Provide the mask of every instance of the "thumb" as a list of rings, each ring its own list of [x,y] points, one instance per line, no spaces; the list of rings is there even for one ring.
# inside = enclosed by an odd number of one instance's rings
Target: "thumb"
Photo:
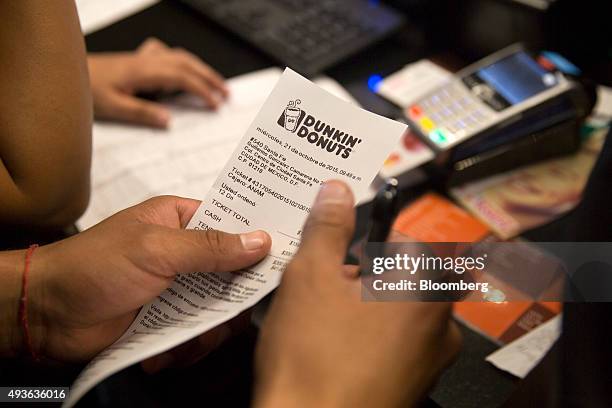
[[[111,102],[113,113],[112,118],[135,124],[144,125],[159,128],[167,128],[170,118],[169,111],[160,104],[140,99],[129,94],[117,93],[112,96]]]
[[[170,271],[177,273],[212,272],[227,272],[242,269],[252,265],[264,258],[269,252],[271,244],[271,237],[265,231],[257,231],[241,234],[232,234],[214,230],[201,231],[193,230],[168,229],[160,235],[165,242],[159,246],[163,251]]]
[[[345,183],[336,180],[326,182],[320,190],[303,229],[301,246],[295,258],[311,262],[315,265],[322,262],[329,266],[338,267],[343,266],[346,252],[354,231],[355,220],[354,199],[351,190]]]

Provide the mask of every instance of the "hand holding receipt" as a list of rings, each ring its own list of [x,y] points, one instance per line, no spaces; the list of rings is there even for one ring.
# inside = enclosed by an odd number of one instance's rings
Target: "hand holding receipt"
[[[66,406],[70,406],[100,381],[125,367],[178,345],[228,320],[256,303],[277,286],[283,271],[300,244],[301,229],[321,184],[327,180],[338,179],[348,184],[358,199],[367,194],[369,185],[388,154],[405,130],[405,125],[372,114],[327,93],[292,71],[287,69],[265,103],[187,227],[193,229],[215,229],[230,232],[244,232],[259,229],[267,231],[273,237],[269,256],[253,267],[230,274],[202,273],[180,276],[152,302],[144,306],[128,330],[111,346],[94,359],[75,382]]]

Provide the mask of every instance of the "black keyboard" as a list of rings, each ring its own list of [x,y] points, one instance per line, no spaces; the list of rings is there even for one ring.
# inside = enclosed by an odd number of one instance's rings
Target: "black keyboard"
[[[307,76],[312,76],[328,68],[379,40],[401,26],[403,19],[401,15],[376,1],[369,0],[179,0],[207,16],[265,52],[283,64]]]

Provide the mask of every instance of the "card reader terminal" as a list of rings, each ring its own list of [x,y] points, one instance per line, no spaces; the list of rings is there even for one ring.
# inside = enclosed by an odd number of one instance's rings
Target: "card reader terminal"
[[[460,71],[442,86],[425,95],[407,108],[406,115],[412,128],[429,144],[437,151],[445,151],[471,138],[495,127],[502,127],[521,118],[523,113],[572,89],[575,84],[554,68],[541,66],[519,43],[495,53]]]

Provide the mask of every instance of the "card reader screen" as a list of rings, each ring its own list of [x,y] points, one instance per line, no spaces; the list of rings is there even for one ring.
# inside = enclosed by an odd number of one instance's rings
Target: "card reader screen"
[[[558,81],[555,75],[542,67],[525,52],[521,51],[502,59],[480,70],[464,79],[464,83],[474,91],[482,91],[477,93],[482,99],[496,110],[500,111],[508,107],[519,103],[547,89],[557,85]]]

